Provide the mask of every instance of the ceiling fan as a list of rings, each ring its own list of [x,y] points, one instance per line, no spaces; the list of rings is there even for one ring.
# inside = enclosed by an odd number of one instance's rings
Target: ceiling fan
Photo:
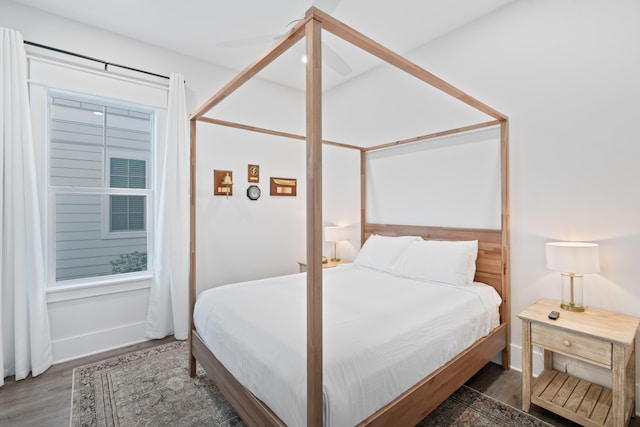
[[[346,76],[352,72],[351,67],[331,48],[325,43],[323,43],[323,60],[326,65],[342,76]],[[279,40],[285,33],[274,34],[235,39],[218,43],[217,46],[223,48],[231,48],[261,44],[265,44],[270,41]],[[311,6],[315,7],[326,13],[331,14],[342,0],[313,0]],[[303,19],[299,18],[292,21],[287,24],[287,28]]]

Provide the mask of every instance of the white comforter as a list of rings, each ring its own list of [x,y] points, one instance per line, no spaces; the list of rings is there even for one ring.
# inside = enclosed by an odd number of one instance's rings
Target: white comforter
[[[462,287],[405,279],[371,269],[348,265],[324,270],[323,292],[324,425],[329,426],[354,426],[488,333],[499,324],[498,308],[501,299],[492,287],[480,283]],[[265,403],[289,426],[304,426],[306,422],[306,275],[304,273],[224,286],[205,291],[198,298],[194,313],[195,326],[208,347],[235,378]]]

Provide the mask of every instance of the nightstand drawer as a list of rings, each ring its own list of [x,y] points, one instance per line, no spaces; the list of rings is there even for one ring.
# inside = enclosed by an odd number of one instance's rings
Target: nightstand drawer
[[[579,359],[611,369],[612,365],[612,343],[594,338],[559,329],[559,328],[537,323],[531,323],[531,340],[533,344],[552,351]]]

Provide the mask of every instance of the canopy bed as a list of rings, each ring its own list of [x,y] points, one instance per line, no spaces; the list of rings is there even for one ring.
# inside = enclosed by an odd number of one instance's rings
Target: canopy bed
[[[411,426],[416,424],[496,355],[501,353],[503,368],[509,367],[509,247],[508,160],[508,121],[507,117],[312,6],[301,21],[294,27],[269,51],[253,63],[191,114],[191,225],[190,302],[191,307],[190,374],[195,376],[196,362],[200,363],[244,421],[250,425],[286,425],[285,419],[292,423],[311,426],[332,425],[380,425]],[[306,377],[301,380],[303,392],[291,392],[292,400],[299,394],[304,395],[306,416],[300,421],[299,415],[286,415],[276,408],[278,402],[268,403],[250,383],[261,373],[249,373],[250,380],[242,379],[242,372],[248,365],[269,364],[273,362],[247,358],[245,366],[233,367],[229,355],[247,348],[229,345],[226,356],[223,349],[212,350],[214,338],[206,338],[210,333],[217,334],[224,347],[240,332],[232,330],[211,332],[211,324],[224,323],[224,318],[208,318],[204,294],[196,301],[196,127],[198,121],[305,140],[307,148],[306,200],[307,208],[307,272],[281,278],[283,282],[296,281],[284,292],[268,278],[260,286],[260,292],[289,293],[295,288],[307,305],[296,309],[306,320],[306,330],[296,331],[306,343]],[[383,403],[363,411],[355,420],[332,419],[345,408],[330,406],[328,401],[344,400],[338,395],[329,395],[326,389],[334,387],[345,393],[340,382],[329,384],[334,372],[329,368],[338,358],[330,334],[340,335],[340,328],[333,323],[340,316],[349,317],[349,309],[335,312],[329,300],[335,296],[333,280],[343,284],[340,289],[353,298],[362,282],[392,281],[407,292],[422,292],[469,294],[477,287],[479,293],[489,292],[497,296],[472,297],[486,302],[480,305],[490,306],[489,300],[496,301],[494,320],[468,319],[464,325],[484,325],[480,334],[465,338],[467,342],[444,357],[443,361],[414,379],[415,372],[410,372],[400,389],[383,398]],[[376,224],[367,222],[366,164],[368,152],[491,126],[500,128],[501,225],[499,229],[482,229],[411,225]],[[321,33],[323,29],[491,117],[489,121],[369,147],[364,147],[322,140]],[[401,271],[369,264],[359,255],[354,266],[339,267],[330,272],[322,270],[322,144],[330,144],[360,151],[361,185],[361,240],[370,255],[372,248],[368,239],[372,235],[402,243],[404,257],[406,239],[420,251],[433,249],[422,247],[424,242],[437,241],[475,242],[470,276],[463,285],[444,287],[437,283],[427,292],[422,276],[415,278],[406,267]],[[305,36],[308,61],[306,67],[306,135],[302,136],[206,117],[208,112],[291,47]],[[242,293],[257,289],[253,281],[221,287],[233,301],[243,300]],[[357,378],[361,389],[382,389],[386,383],[367,383],[367,378]],[[425,358],[396,361],[399,365],[424,364]],[[235,316],[221,304],[212,311]],[[252,324],[252,319],[236,318],[234,324]],[[343,369],[348,364],[360,364],[340,359],[337,363]],[[474,309],[452,307],[449,312],[469,311]],[[278,341],[278,336],[264,345],[274,351],[273,342]],[[380,379],[375,373],[363,374],[374,381]],[[371,395],[363,395],[355,399],[372,400]],[[360,351],[385,344],[376,342]],[[281,353],[278,359],[287,360],[288,354]],[[323,293],[323,277],[327,279],[327,287]],[[276,374],[267,373],[273,383]],[[419,263],[414,265],[419,271],[423,266]],[[354,284],[344,284],[351,277]],[[380,274],[393,275],[379,279]],[[456,295],[450,299],[466,299]],[[375,312],[382,308],[368,307]],[[351,295],[348,286],[354,286]],[[348,339],[347,335],[335,339]]]

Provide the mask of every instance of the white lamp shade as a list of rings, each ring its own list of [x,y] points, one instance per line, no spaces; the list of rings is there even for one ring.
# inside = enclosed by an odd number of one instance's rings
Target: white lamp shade
[[[567,273],[575,273],[580,274],[600,272],[599,253],[598,245],[593,243],[575,242],[552,242],[546,244],[546,257],[547,267],[552,270]]]
[[[324,227],[325,241],[330,242],[336,242],[346,240],[347,236],[347,228],[345,227],[334,226]]]

